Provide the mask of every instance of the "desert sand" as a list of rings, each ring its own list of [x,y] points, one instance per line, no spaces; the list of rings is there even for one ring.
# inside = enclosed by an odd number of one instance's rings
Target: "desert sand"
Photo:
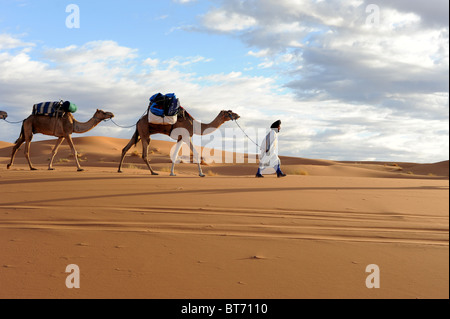
[[[32,143],[31,158],[38,171],[30,171],[21,150],[14,166],[7,170],[12,144],[0,141],[0,298],[219,298],[235,299],[372,298],[449,298],[449,161],[429,164],[378,162],[337,162],[329,160],[281,157],[286,178],[277,179],[275,175],[260,179],[253,178],[257,168],[255,163],[213,164],[203,166],[206,178],[198,178],[196,164],[181,163],[176,166],[177,177],[169,177],[171,161],[168,155],[173,143],[153,140],[151,151],[152,167],[161,174],[152,177],[140,158],[140,146],[132,150],[126,159],[123,174],[117,173],[120,152],[128,140],[102,137],[80,137],[74,139],[85,172],[77,172],[68,145],[63,145],[54,163],[55,171],[48,171],[47,166],[54,140]],[[78,264],[80,272],[80,289],[66,288],[66,266]],[[372,264],[379,266],[380,287],[368,289],[366,267]]]

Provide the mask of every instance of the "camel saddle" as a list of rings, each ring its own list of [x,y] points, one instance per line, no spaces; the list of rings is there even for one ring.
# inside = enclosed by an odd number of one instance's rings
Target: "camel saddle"
[[[77,110],[77,106],[74,104],[68,101],[61,101],[57,102],[44,102],[33,105],[32,115],[44,115],[53,117],[61,115],[63,113],[68,112],[75,113]]]
[[[161,117],[168,116],[175,116],[178,112],[180,105],[179,100],[174,93],[169,93],[164,95],[160,93],[157,93],[150,98],[150,103],[149,108],[150,112],[156,115]]]

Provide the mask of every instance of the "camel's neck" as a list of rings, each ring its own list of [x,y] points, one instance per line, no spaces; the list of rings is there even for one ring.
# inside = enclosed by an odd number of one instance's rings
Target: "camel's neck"
[[[81,122],[76,121],[78,120],[73,119],[73,132],[76,133],[84,133],[89,131],[96,127],[96,126],[102,121],[98,119],[93,117],[88,121],[83,123]]]
[[[215,131],[224,123],[223,118],[220,114],[210,123],[206,124],[207,123],[202,123],[195,120],[193,121],[195,134],[200,134],[201,135],[213,133]]]

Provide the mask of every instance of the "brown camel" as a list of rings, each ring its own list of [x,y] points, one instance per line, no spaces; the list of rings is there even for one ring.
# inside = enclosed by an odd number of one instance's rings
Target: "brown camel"
[[[0,120],[5,120],[6,119],[8,115],[7,116],[7,112],[1,111],[0,112]]]
[[[175,176],[174,169],[178,154],[183,142],[189,143],[190,148],[195,157],[198,164],[199,176],[204,177],[201,167],[200,159],[191,139],[194,134],[204,135],[209,134],[215,131],[224,123],[230,120],[236,120],[241,117],[231,111],[221,111],[215,119],[210,124],[204,124],[197,121],[188,113],[182,108],[178,116],[177,123],[173,125],[148,124],[148,113],[139,119],[136,125],[136,130],[133,136],[127,145],[123,149],[118,171],[120,174],[122,171],[122,167],[124,159],[128,150],[142,139],[142,144],[143,148],[142,157],[151,172],[152,175],[158,175],[151,167],[148,158],[148,151],[151,140],[150,136],[154,134],[162,134],[167,135],[176,140],[177,144],[174,153],[175,159],[172,160],[171,176]]]
[[[30,145],[33,135],[33,134],[40,133],[46,135],[58,137],[55,147],[53,149],[48,169],[53,170],[52,164],[58,149],[65,139],[66,139],[73,153],[77,165],[78,171],[83,171],[79,163],[77,151],[76,151],[71,137],[72,133],[84,133],[91,130],[104,120],[113,118],[115,116],[112,113],[97,109],[94,115],[89,121],[82,123],[75,120],[72,114],[67,112],[61,117],[51,117],[44,115],[31,115],[26,119],[23,122],[21,133],[13,148],[10,162],[7,166],[8,170],[13,164],[15,156],[20,146],[25,142],[25,156],[31,170],[36,170],[31,163],[29,153]]]

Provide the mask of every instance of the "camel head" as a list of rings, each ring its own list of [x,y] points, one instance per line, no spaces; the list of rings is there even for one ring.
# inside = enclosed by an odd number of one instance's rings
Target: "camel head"
[[[0,111],[0,120],[2,120],[6,119],[8,115],[7,114],[6,112],[2,111]]]
[[[230,120],[234,120],[234,121],[239,119],[240,117],[239,115],[235,113],[230,110],[226,111],[227,110],[224,110],[220,112],[220,116],[223,118],[223,122],[230,121]]]
[[[97,110],[94,115],[94,118],[98,118],[97,119],[102,121],[105,120],[110,119],[114,117],[114,114],[110,112],[106,112],[102,110],[97,109]]]

